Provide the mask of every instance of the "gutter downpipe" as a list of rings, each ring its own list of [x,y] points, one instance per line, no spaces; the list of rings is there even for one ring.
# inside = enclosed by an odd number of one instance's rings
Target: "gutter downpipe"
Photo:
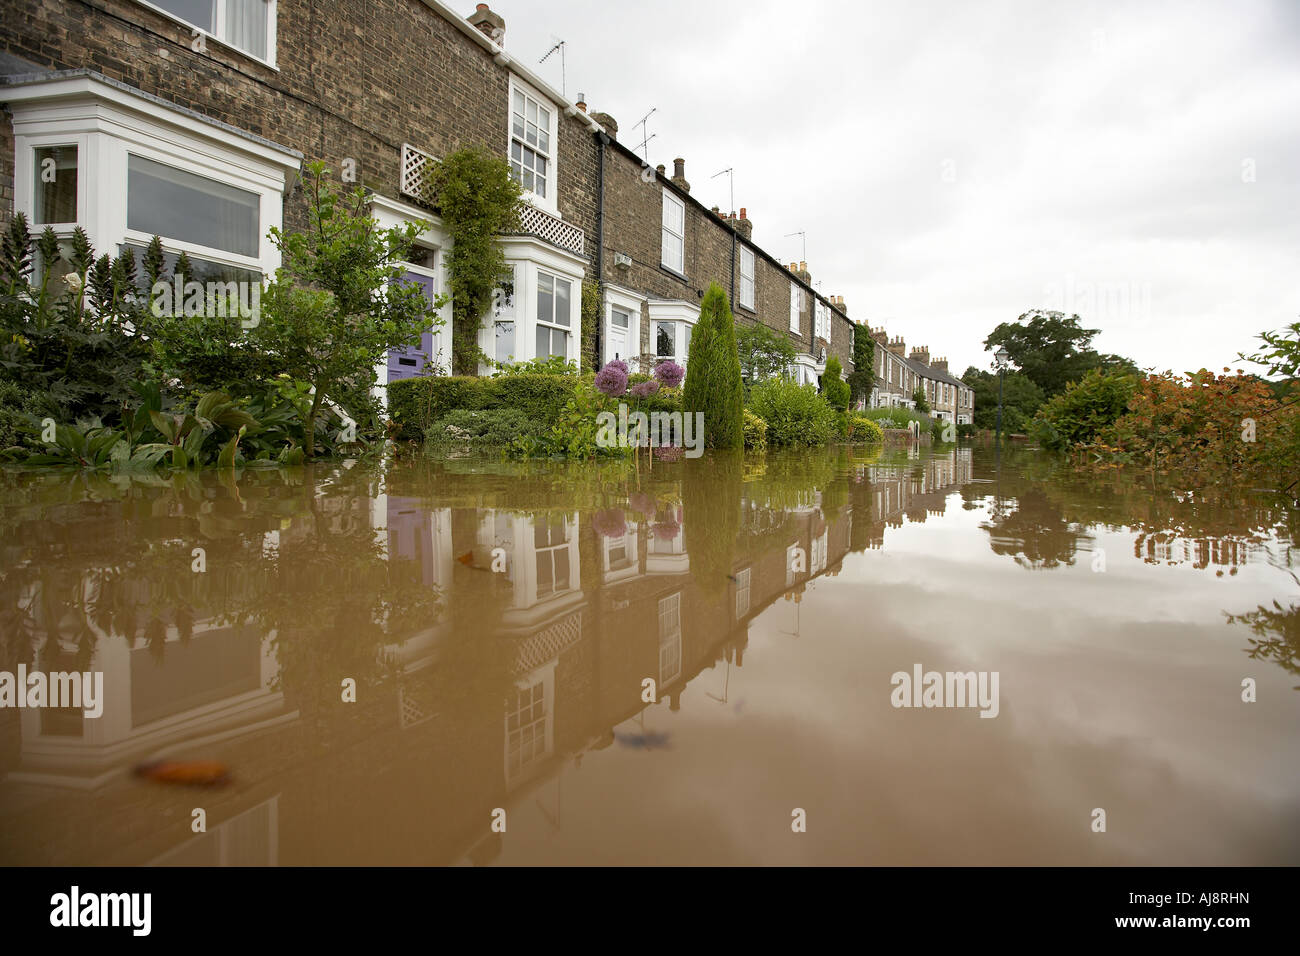
[[[594,361],[597,370],[602,365],[603,299],[603,237],[604,215],[604,176],[606,147],[610,141],[610,137],[603,129],[595,133],[598,149],[598,204],[596,222],[596,241],[595,264],[598,309],[594,339]],[[636,343],[638,354],[640,345]]]

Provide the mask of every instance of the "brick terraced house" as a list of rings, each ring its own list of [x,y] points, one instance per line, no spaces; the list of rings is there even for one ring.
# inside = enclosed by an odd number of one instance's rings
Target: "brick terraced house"
[[[0,36],[0,225],[21,211],[36,230],[49,224],[65,239],[81,224],[99,253],[141,248],[156,233],[173,259],[184,251],[199,282],[264,277],[280,264],[267,230],[301,228],[307,210],[297,178],[304,161],[322,160],[334,176],[370,189],[372,214],[383,224],[431,220],[406,269],[431,298],[446,290],[445,257],[450,243],[427,193],[428,175],[438,157],[475,142],[507,158],[527,201],[520,234],[503,239],[510,272],[499,304],[479,328],[479,346],[493,359],[518,361],[554,355],[576,361],[587,346],[599,361],[648,356],[685,360],[703,292],[714,281],[728,291],[738,323],[762,323],[789,336],[798,349],[798,380],[815,383],[831,353],[851,372],[853,328],[841,300],[815,291],[806,267],[781,264],[753,242],[748,210],[726,214],[693,200],[681,158],[672,173],[650,167],[617,139],[617,122],[561,95],[505,49],[505,22],[484,3],[466,18],[439,0],[8,0]],[[379,386],[450,362],[450,305],[442,307],[443,326],[426,334],[419,348],[394,351],[376,372]],[[601,317],[586,344],[582,332],[582,284],[600,283]]]

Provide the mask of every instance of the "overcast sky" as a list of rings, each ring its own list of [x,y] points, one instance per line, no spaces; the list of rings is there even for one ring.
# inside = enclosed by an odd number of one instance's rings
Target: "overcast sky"
[[[709,206],[730,204],[727,177],[711,175],[734,166],[735,205],[748,207],[756,242],[783,262],[805,257],[796,231],[806,231],[806,260],[821,293],[844,295],[851,316],[947,357],[956,372],[990,361],[981,343],[994,326],[1034,307],[1078,312],[1085,326],[1102,330],[1093,345],[1160,369],[1220,368],[1256,344],[1255,333],[1300,320],[1300,0],[1199,2],[988,0],[790,3],[759,0],[662,0],[657,3],[496,0],[491,6],[506,19],[505,48],[559,88],[559,56],[537,63],[558,38],[566,41],[567,92],[619,121],[621,141],[636,148],[643,136],[634,126],[651,108],[649,155],[652,165],[684,157],[693,195]]]

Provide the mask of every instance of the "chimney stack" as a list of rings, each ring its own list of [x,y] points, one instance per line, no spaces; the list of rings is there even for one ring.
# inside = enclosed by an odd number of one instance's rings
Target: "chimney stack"
[[[878,329],[869,327],[869,333],[874,342],[884,348],[888,348],[888,339],[886,331],[883,327]]]
[[[738,232],[747,239],[750,239],[752,235],[752,221],[747,218],[747,212],[745,207],[741,207],[739,219],[735,223]]]
[[[505,23],[502,17],[490,9],[487,3],[478,3],[476,11],[467,18],[469,22],[486,36],[499,45],[503,45],[505,29]]]
[[[936,358],[931,364],[932,367],[946,373],[948,372],[948,362],[946,358]]]
[[[913,347],[910,357],[913,361],[917,361],[927,366],[931,365],[928,347],[922,346],[920,347]]]
[[[615,119],[609,114],[604,112],[597,111],[591,113],[591,118],[601,125],[613,140],[617,140],[618,125]]]
[[[690,189],[690,183],[685,179],[684,170],[684,159],[679,157],[674,160],[674,173],[670,180],[685,192],[689,193]]]
[[[892,340],[889,345],[889,350],[901,357],[905,357],[907,355],[904,338],[900,336]]]

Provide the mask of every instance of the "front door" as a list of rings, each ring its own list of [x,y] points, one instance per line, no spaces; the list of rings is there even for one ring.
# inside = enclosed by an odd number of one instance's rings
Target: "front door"
[[[616,307],[611,307],[609,327],[606,340],[605,359],[606,363],[619,358],[627,363],[628,359],[631,317],[629,311]]]
[[[429,329],[422,334],[419,346],[415,346],[390,350],[388,357],[388,382],[417,376],[423,373],[425,366],[435,355],[433,330]],[[418,285],[431,305],[435,300],[435,285],[434,278],[408,271],[404,276],[404,281]]]

